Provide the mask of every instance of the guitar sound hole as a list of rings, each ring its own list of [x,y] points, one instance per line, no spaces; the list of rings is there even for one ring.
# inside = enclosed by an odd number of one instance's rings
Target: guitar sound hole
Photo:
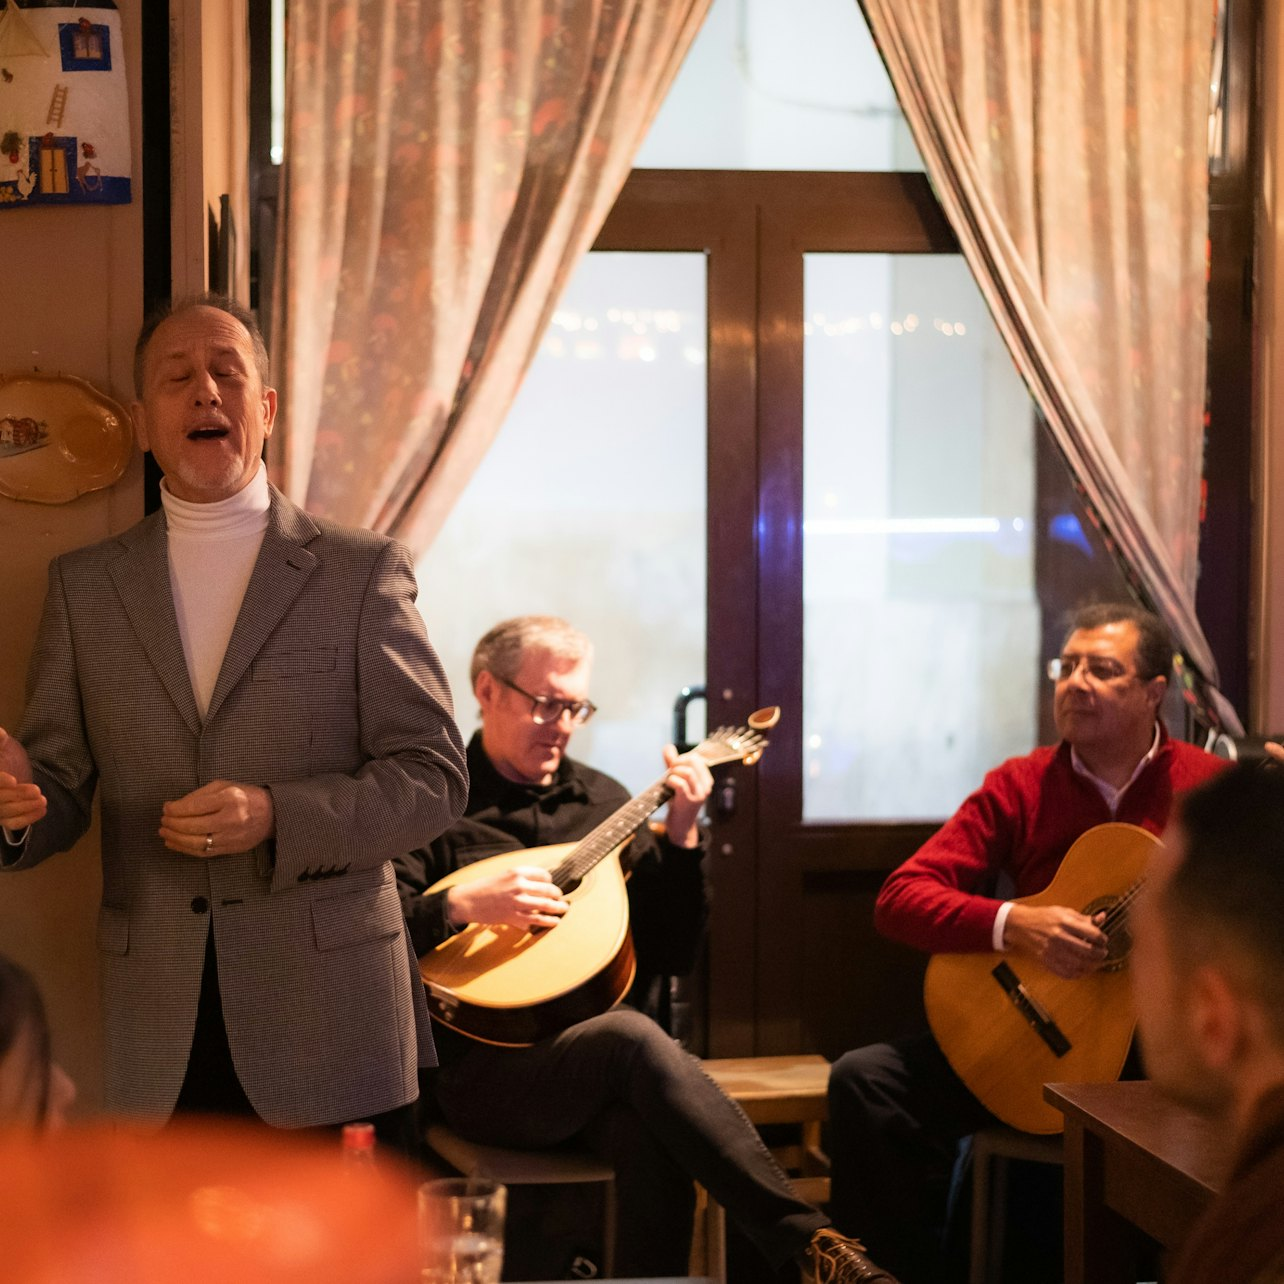
[[[1118,903],[1118,897],[1103,897],[1090,903],[1082,912],[1090,918],[1103,911],[1108,915],[1104,928],[1108,936],[1107,957],[1100,970],[1107,972],[1119,971],[1125,964],[1132,945],[1126,913],[1119,915],[1117,922],[1110,922],[1111,912]]]

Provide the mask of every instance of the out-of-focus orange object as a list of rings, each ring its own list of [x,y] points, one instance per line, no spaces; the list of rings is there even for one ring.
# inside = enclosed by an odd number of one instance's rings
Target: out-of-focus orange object
[[[140,1133],[121,1126],[94,1125],[43,1136],[0,1134],[0,1277],[7,1284],[293,1284],[405,1284],[418,1279],[415,1181],[408,1171],[388,1160],[356,1173],[342,1162],[338,1137],[305,1139],[221,1121],[173,1125],[160,1132]]]

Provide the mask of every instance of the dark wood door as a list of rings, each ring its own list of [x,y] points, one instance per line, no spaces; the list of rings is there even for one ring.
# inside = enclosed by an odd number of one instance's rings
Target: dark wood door
[[[802,688],[803,254],[810,252],[955,254],[958,248],[922,175],[636,171],[626,185],[594,248],[598,250],[703,251],[708,262],[708,528],[707,673],[709,725],[739,721],[748,708],[779,703],[785,713],[759,766],[731,773],[734,798],[715,795],[711,865],[713,905],[705,986],[707,1017],[703,1050],[719,1057],[810,1049],[833,1055],[858,1042],[898,1034],[918,1019],[922,960],[877,938],[871,923],[872,900],[884,876],[932,831],[932,824],[804,824],[802,817]]]

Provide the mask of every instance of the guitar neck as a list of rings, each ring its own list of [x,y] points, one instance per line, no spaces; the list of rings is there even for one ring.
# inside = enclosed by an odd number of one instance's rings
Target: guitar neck
[[[563,892],[577,885],[586,874],[635,832],[651,814],[672,797],[674,792],[663,778],[622,806],[575,846],[551,873],[554,881]],[[774,706],[751,715],[748,726],[736,728],[720,727],[703,740],[693,751],[711,768],[725,763],[741,761],[748,765],[757,761],[766,747],[765,731],[776,724],[780,710]]]
[[[673,796],[673,790],[662,781],[658,781],[620,808],[588,834],[551,872],[554,882],[564,891],[578,883],[587,873],[638,829],[649,816]]]

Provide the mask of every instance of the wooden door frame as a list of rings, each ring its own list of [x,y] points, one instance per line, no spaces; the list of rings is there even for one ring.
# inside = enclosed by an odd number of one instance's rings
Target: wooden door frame
[[[1262,0],[1234,0],[1228,10],[1226,84],[1228,125],[1224,171],[1209,177],[1208,365],[1207,370],[1208,427],[1205,434],[1203,475],[1205,502],[1199,545],[1200,573],[1196,588],[1196,612],[1219,668],[1222,691],[1248,722],[1259,705],[1260,674],[1255,673],[1250,639],[1255,614],[1247,606],[1254,601],[1254,535],[1260,492],[1254,485],[1254,394],[1257,357],[1255,299],[1257,193],[1262,163],[1259,111],[1258,51],[1261,44]]]
[[[708,408],[707,449],[707,566],[720,569],[706,579],[706,675],[708,726],[739,724],[759,705],[754,625],[757,613],[756,570],[752,554],[757,482],[755,405],[757,377],[754,333],[743,320],[756,314],[755,213],[709,177],[668,171],[637,171],[628,181],[594,244],[594,251],[701,252],[707,257]],[[713,888],[708,972],[710,1049],[721,1046],[725,1031],[753,1032],[755,987],[742,983],[754,970],[754,940],[737,926],[753,920],[756,877],[756,769],[735,770],[737,805],[734,815],[716,820],[707,876]]]

